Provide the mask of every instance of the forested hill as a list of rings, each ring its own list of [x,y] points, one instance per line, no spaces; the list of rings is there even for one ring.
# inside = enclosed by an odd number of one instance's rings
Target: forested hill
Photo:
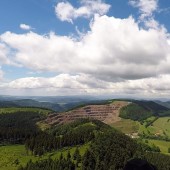
[[[52,125],[55,124],[59,124],[68,122],[73,121],[79,118],[93,118],[101,121],[108,124],[111,124],[115,122],[120,121],[120,117],[122,118],[135,120],[136,121],[141,121],[146,119],[152,116],[158,117],[165,116],[169,116],[170,114],[170,109],[167,108],[152,101],[148,101],[128,100],[123,100],[125,101],[119,100],[110,100],[106,101],[103,101],[103,103],[94,103],[81,105],[73,109],[66,112],[63,112],[59,114],[55,114],[49,115],[45,121],[45,123]]]
[[[50,114],[44,122],[50,125],[61,124],[62,124],[74,121],[77,119],[84,118],[91,118],[99,120],[105,123],[110,124],[112,123],[120,120],[119,113],[120,109],[123,107],[128,105],[130,103],[126,101],[115,101],[109,100],[111,101],[105,101],[102,103],[95,103],[84,105],[68,111],[67,112],[63,112],[59,114]]]
[[[19,100],[5,101],[0,100],[0,106],[1,108],[12,107],[35,107],[50,109],[56,111],[64,111],[65,109],[65,108],[56,103],[45,102],[41,102],[30,99],[23,99]]]
[[[63,112],[69,110],[86,105],[89,103],[93,104],[108,103],[108,101],[107,100],[103,101],[104,100],[98,100],[90,101],[86,99],[86,101],[84,98],[84,102],[81,98],[80,102],[77,98],[77,100],[71,100],[70,98],[70,101],[66,100],[62,101],[54,100],[44,101],[39,101],[31,99],[8,99],[4,100],[0,98],[0,106],[1,108],[12,107],[35,107],[44,108],[52,110],[56,112]],[[43,98],[41,99],[43,100]]]
[[[97,120],[82,119],[71,123],[62,125],[55,126],[47,131],[31,137],[27,139],[25,145],[27,149],[37,156],[41,156],[46,153],[56,150],[60,150],[65,147],[70,147],[77,146],[76,150],[72,155],[69,151],[65,157],[61,154],[58,159],[53,159],[51,158],[35,162],[29,161],[25,167],[21,166],[18,170],[56,170],[63,169],[74,170],[82,169],[85,170],[109,170],[107,169],[116,170],[123,170],[128,161],[134,158],[142,159],[147,161],[150,167],[156,167],[160,170],[167,170],[170,166],[170,157],[165,155],[159,154],[156,149],[136,141],[130,138],[122,133],[117,131],[109,126]],[[88,149],[84,151],[81,156],[79,152],[78,146],[86,144],[84,143],[89,143]]]
[[[163,101],[165,102],[161,101],[154,101],[157,103],[160,105],[161,105],[170,109],[170,101]]]
[[[162,112],[170,110],[168,108],[157,103],[153,101],[140,101],[137,100],[133,102],[144,108],[151,111],[156,114],[159,114],[159,112]]]
[[[40,131],[41,131],[41,121],[45,119],[47,115],[52,111],[47,109],[33,108],[25,108],[11,107],[9,108],[0,108],[0,143],[13,143],[11,144],[21,143],[29,136],[35,134]],[[43,126],[45,125],[43,124],[42,124]]]
[[[130,104],[122,108],[121,107],[120,113],[120,117],[127,119],[137,120],[140,121],[148,118],[152,116],[156,116],[158,117],[165,116],[169,116],[170,114],[170,109],[169,109],[166,107],[158,104],[152,101],[141,101],[133,100]]]
[[[20,170],[49,170],[60,169],[77,170],[81,169],[86,170],[105,170],[109,169],[118,170],[123,170],[123,169],[128,161],[134,158],[141,158],[147,161],[151,167],[156,167],[160,170],[167,170],[170,166],[170,157],[159,153],[160,149],[155,146],[150,146],[143,143],[142,140],[134,140],[101,121],[94,119],[95,117],[100,119],[102,114],[108,118],[107,120],[114,118],[119,119],[119,112],[121,108],[130,107],[134,104],[141,108],[146,109],[141,105],[127,101],[113,101],[102,105],[89,105],[76,109],[78,117],[70,123],[58,124],[53,124],[47,127],[42,130],[41,126],[47,126],[42,122],[49,114],[51,111],[46,109],[34,108],[0,108],[0,147],[5,147],[9,145],[17,146],[20,145],[25,147],[25,154],[22,155],[23,159],[20,157],[14,160],[16,167]],[[86,119],[82,119],[79,111],[83,108],[86,115],[94,115]],[[68,151],[67,155],[63,156],[62,153],[69,148],[73,148],[73,146],[77,148],[75,152],[71,153]],[[79,147],[83,147],[84,145],[88,146],[80,154]],[[25,157],[32,159],[38,158],[37,161],[26,161]],[[60,157],[55,157],[55,154],[59,152],[61,153]],[[147,105],[148,111],[152,111],[153,107],[149,109]],[[49,159],[46,159],[45,155],[48,155]],[[4,161],[2,165],[5,169]],[[95,114],[100,111],[99,115]],[[73,113],[71,110],[69,113]],[[113,114],[107,114],[109,113],[115,113]]]

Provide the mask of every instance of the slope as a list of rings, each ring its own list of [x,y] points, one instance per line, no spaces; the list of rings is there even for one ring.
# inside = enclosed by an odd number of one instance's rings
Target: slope
[[[116,101],[112,102],[111,100],[111,103],[107,104],[100,104],[96,105],[92,104],[93,105],[88,105],[78,108],[72,110],[67,112],[65,112],[58,114],[50,114],[45,121],[45,123],[47,123],[51,125],[58,124],[62,124],[64,123],[73,121],[77,119],[84,118],[91,118],[99,120],[105,123],[110,124],[119,120],[120,120],[119,116],[119,112],[121,108],[128,105],[129,103],[130,102],[122,101]]]

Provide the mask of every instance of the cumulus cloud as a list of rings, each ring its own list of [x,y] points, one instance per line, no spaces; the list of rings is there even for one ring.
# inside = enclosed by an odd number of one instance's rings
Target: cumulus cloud
[[[2,43],[1,42],[1,38],[0,40],[0,65],[5,64],[11,64],[12,63],[8,57],[9,51],[10,51],[6,45]]]
[[[20,24],[20,28],[23,30],[31,30],[33,28],[29,25],[25,24]]]
[[[90,30],[79,37],[65,36],[60,36],[52,32],[45,35],[41,35],[31,31],[24,34],[19,34],[10,32],[6,32],[0,35],[0,62],[7,63],[8,53],[12,54],[13,60],[18,64],[33,71],[46,71],[56,73],[57,76],[48,78],[40,77],[28,77],[12,81],[6,84],[0,85],[1,89],[13,89],[16,91],[21,89],[41,94],[58,94],[69,93],[76,94],[87,93],[118,94],[167,95],[170,91],[170,39],[169,34],[166,29],[162,26],[154,19],[153,14],[157,9],[157,1],[151,0],[130,0],[131,5],[139,8],[141,15],[140,19],[144,21],[147,27],[142,27],[140,23],[130,16],[130,17],[123,19],[103,15],[108,11],[109,7],[104,9],[101,13],[97,10],[100,9],[95,3],[101,4],[103,1],[96,1],[89,0],[85,1],[81,1],[81,7],[76,8],[66,1],[58,3],[56,7],[63,13],[56,12],[62,21],[67,21],[71,22],[78,17],[89,17],[96,13],[98,13],[90,23]]]
[[[48,78],[40,77],[29,77],[17,79],[12,81],[8,83],[4,83],[0,85],[0,92],[2,88],[7,90],[5,91],[17,92],[19,95],[21,91],[27,91],[27,93],[32,92],[37,93],[37,92],[42,95],[54,95],[54,92],[61,95],[66,95],[64,94],[70,95],[81,94],[97,92],[98,89],[103,90],[106,88],[106,82],[105,82],[83,74],[73,76],[68,74],[60,74],[60,75],[53,77]]]
[[[98,80],[94,81],[94,78],[91,77],[83,74],[79,75],[72,76],[68,74],[60,74],[60,75],[53,77],[49,78],[39,77],[31,77],[23,78],[12,81],[6,85],[6,87],[19,89],[23,88],[27,89],[48,88],[56,89],[58,88],[77,89],[81,89],[98,88],[104,88],[104,85],[102,85],[102,81],[100,80]]]
[[[138,97],[170,97],[168,93],[170,92],[170,75],[161,75],[153,78],[148,78],[137,80],[127,80],[123,82],[108,82],[101,80],[97,79],[94,77],[88,76],[83,74],[79,75],[72,76],[67,74],[60,74],[60,75],[53,77],[49,78],[39,77],[30,77],[18,79],[2,85],[1,84],[0,89],[1,89],[5,88],[7,90],[12,89],[13,92],[17,92],[27,90],[27,94],[29,92],[37,92],[42,95],[54,95],[54,92],[58,94],[63,95],[67,93],[67,95],[84,94],[97,94],[104,95],[108,94],[117,95],[138,95]]]
[[[3,76],[4,74],[3,72],[0,67],[0,82],[3,78]]]
[[[89,17],[94,16],[94,14],[104,15],[105,14],[109,11],[110,7],[110,5],[103,2],[101,1],[103,0],[81,0],[80,2],[81,6],[78,8],[76,8],[71,4],[67,1],[58,3],[55,8],[55,12],[57,16],[61,21],[65,21],[70,22],[72,23],[74,19],[76,19],[80,17],[91,18]]]
[[[132,17],[125,19],[121,19],[105,16],[97,16],[91,24],[91,30],[84,35],[80,40],[73,37],[63,36],[59,36],[53,33],[46,35],[40,35],[36,33],[30,32],[26,34],[18,34],[7,32],[1,35],[2,41],[15,51],[15,61],[25,67],[39,71],[50,71],[58,73],[85,74],[93,76],[108,81],[122,81],[128,79],[138,79],[155,76],[161,74],[170,73],[169,69],[164,69],[166,64],[166,68],[170,67],[170,47],[167,32],[163,29],[150,29],[146,30],[139,27],[138,23],[136,23]]]
[[[170,91],[170,75],[160,75],[156,77],[147,78],[139,80],[128,80],[124,82],[117,83],[114,85],[112,86],[119,91],[120,93],[127,94],[138,94],[139,96],[154,97],[170,97],[169,93]]]

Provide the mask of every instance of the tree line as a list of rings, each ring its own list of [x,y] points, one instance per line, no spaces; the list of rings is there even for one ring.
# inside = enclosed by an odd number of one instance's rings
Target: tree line
[[[22,143],[26,140],[25,139],[31,136],[35,135],[40,131],[36,125],[36,122],[39,120],[43,119],[43,115],[41,113],[32,111],[33,112],[27,111],[16,111],[18,112],[5,113],[1,113],[0,116],[0,143],[10,143],[15,144]]]
[[[69,146],[82,145],[94,139],[95,137],[95,133],[97,128],[98,130],[98,126],[91,124],[88,120],[88,123],[87,124],[82,121],[78,122],[72,123],[71,124],[59,126],[57,129],[55,126],[55,130],[50,130],[50,132],[49,133],[45,132],[40,132],[39,134],[31,136],[25,141],[25,146],[27,150],[27,151],[31,151],[32,154],[40,156],[44,154],[46,152],[51,152],[51,151],[60,149],[64,147]]]

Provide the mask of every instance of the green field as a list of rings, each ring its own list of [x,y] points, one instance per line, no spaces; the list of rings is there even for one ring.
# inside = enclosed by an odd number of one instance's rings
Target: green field
[[[10,108],[0,108],[0,114],[4,113],[8,113],[21,112],[38,112],[43,114],[46,115],[50,112],[51,112],[51,111],[47,109],[35,108],[20,108],[12,107]]]
[[[155,119],[155,117],[151,117],[147,119],[141,124],[140,122],[131,120],[129,119],[121,119],[120,121],[113,124],[111,125],[115,128],[121,131],[126,134],[131,134],[135,133],[142,134],[144,133],[145,134],[148,136],[160,136],[164,137],[166,136],[170,138],[170,117],[163,117],[159,118],[149,126],[147,127],[145,126],[147,122],[151,121]],[[168,148],[170,148],[170,142],[169,142],[162,140],[155,140],[147,139],[149,143],[147,144],[151,145],[154,144],[159,147],[162,153],[168,154]],[[144,140],[145,142],[145,139]]]
[[[126,134],[129,134],[138,132],[139,127],[139,123],[135,121],[128,119],[121,119],[121,120],[112,124],[113,127],[121,131]]]
[[[147,124],[145,123],[152,120],[156,117],[151,117],[146,120],[145,120],[143,124],[139,123],[138,121],[134,121],[129,119],[122,119],[119,121],[112,124],[113,127],[121,131],[126,134],[137,133],[142,134],[144,132],[145,134],[149,134],[156,135],[154,134],[160,135],[164,135],[166,134],[169,138],[170,136],[170,117],[165,117],[159,118],[151,125],[147,127],[145,125]]]
[[[152,146],[153,144],[159,147],[162,153],[167,154],[169,154],[170,156],[170,153],[168,153],[168,148],[170,148],[170,142],[163,141],[159,140],[147,140],[149,145]]]
[[[156,129],[160,129],[161,133],[166,133],[168,137],[169,136],[170,138],[170,117],[162,117],[164,118],[159,118],[158,120],[153,123],[153,125]]]
[[[145,126],[145,122],[143,125],[139,124],[139,133],[143,133],[144,132],[146,134],[156,135],[165,136],[165,135],[169,137],[170,137],[170,117],[163,117],[159,118],[151,125],[146,128]]]
[[[60,154],[63,153],[63,155],[65,158],[69,150],[72,156],[75,151],[76,147],[66,148],[64,148],[60,150],[50,153],[48,153],[41,157],[32,156],[30,153],[28,155],[26,152],[24,145],[11,145],[9,146],[0,146],[0,170],[17,170],[17,168],[21,165],[25,166],[27,162],[31,159],[33,162],[51,157],[52,159],[59,158]],[[85,151],[86,151],[89,146],[89,144],[85,144],[87,145],[80,146],[78,147],[81,155],[83,155]],[[18,161],[18,165],[17,163]]]
[[[150,135],[157,135],[166,136],[170,137],[170,117],[163,117],[159,118],[151,125],[147,127],[145,126],[147,121],[148,122],[154,120],[155,117],[151,117],[147,119],[146,119],[143,124],[139,123],[138,121],[134,121],[129,119],[122,119],[119,121],[112,124],[113,127],[121,131],[126,134],[138,133],[140,134],[144,133]]]

